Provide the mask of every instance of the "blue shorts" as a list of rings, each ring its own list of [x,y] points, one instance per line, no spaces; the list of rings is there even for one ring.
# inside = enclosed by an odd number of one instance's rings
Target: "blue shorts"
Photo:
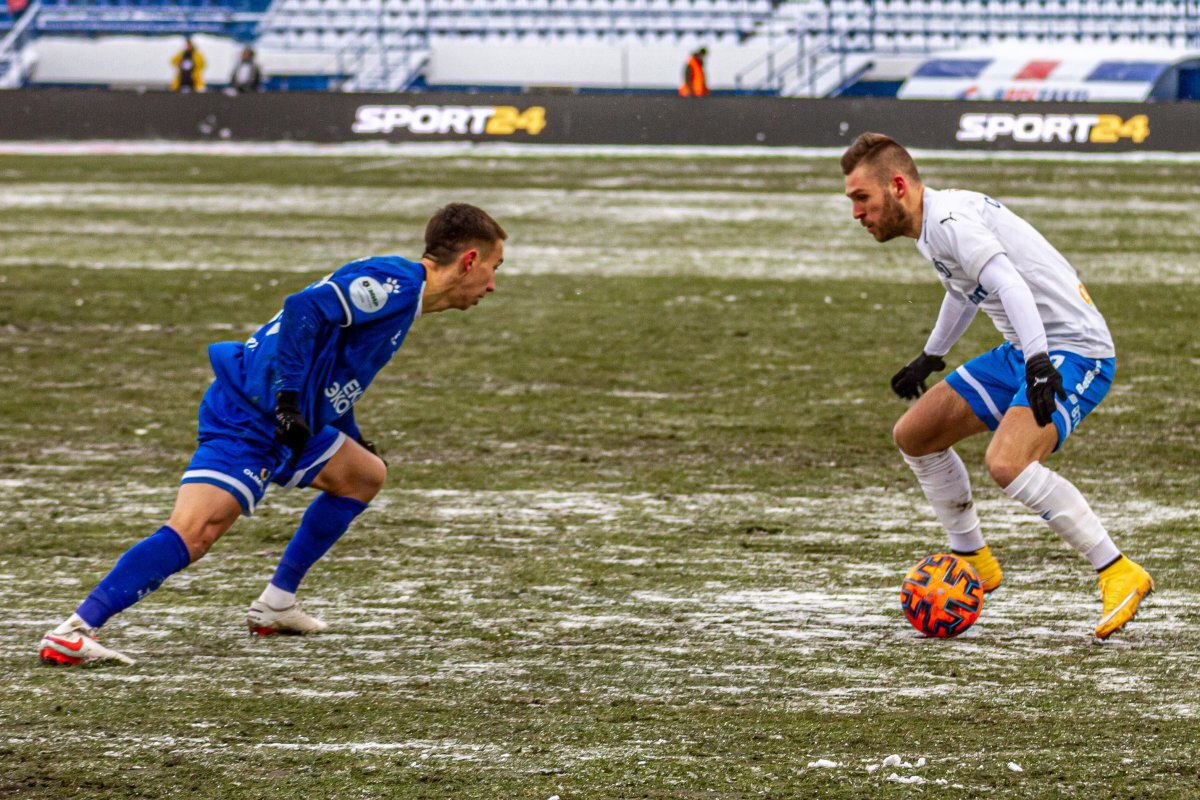
[[[238,500],[244,515],[250,516],[265,493],[268,483],[274,483],[289,488],[309,486],[347,438],[343,432],[328,426],[313,434],[295,470],[286,465],[290,454],[287,448],[277,443],[264,424],[245,408],[230,399],[228,393],[214,382],[202,400],[199,412],[198,447],[181,479],[181,483],[207,483],[226,490]]]
[[[967,401],[974,413],[993,431],[997,428],[1005,412],[1012,406],[1029,406],[1026,391],[1024,356],[1020,350],[1008,342],[972,359],[946,377],[946,382]],[[1058,433],[1055,450],[1061,448],[1066,439],[1107,394],[1115,373],[1115,358],[1096,359],[1061,350],[1051,350],[1050,357],[1063,379],[1063,387],[1067,394],[1067,400],[1056,400],[1056,410],[1052,418]]]

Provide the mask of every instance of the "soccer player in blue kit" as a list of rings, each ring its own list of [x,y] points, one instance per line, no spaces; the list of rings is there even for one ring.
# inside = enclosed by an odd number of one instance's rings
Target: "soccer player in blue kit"
[[[910,153],[884,134],[864,133],[844,152],[841,163],[853,216],[881,243],[902,235],[917,240],[917,250],[930,261],[946,291],[937,320],[921,354],[892,377],[892,389],[901,397],[917,400],[894,426],[893,437],[948,534],[952,551],[965,557],[978,571],[986,592],[1001,586],[1002,570],[983,537],[966,468],[951,446],[963,439],[988,430],[995,432],[986,452],[985,468],[1007,495],[1034,511],[1096,568],[1103,607],[1094,635],[1104,640],[1129,622],[1154,584],[1147,571],[1120,552],[1078,488],[1041,463],[1058,449],[1107,393],[1115,372],[1115,348],[1106,324],[1071,264],[1032,226],[998,202],[980,193],[924,187]],[[944,357],[982,308],[1007,341],[969,361],[925,392],[925,379],[945,368]]]
[[[454,203],[435,212],[425,228],[425,252],[418,262],[392,256],[365,258],[348,264],[286,299],[282,311],[245,341],[211,344],[208,354],[216,377],[200,403],[198,447],[183,476],[174,508],[165,526],[124,553],[109,573],[66,621],[45,635],[38,651],[43,663],[73,665],[105,658],[133,664],[130,658],[97,642],[96,631],[111,618],[158,588],[165,579],[202,557],[241,515],[251,516],[270,482],[289,488],[311,486],[321,491],[307,509],[268,586],[248,610],[247,624],[252,635],[321,633],[328,626],[304,612],[295,598],[306,571],[332,546],[383,487],[387,466],[355,424],[354,406],[401,345],[411,325],[423,314],[470,308],[495,289],[495,271],[503,261],[506,232],[482,208]]]

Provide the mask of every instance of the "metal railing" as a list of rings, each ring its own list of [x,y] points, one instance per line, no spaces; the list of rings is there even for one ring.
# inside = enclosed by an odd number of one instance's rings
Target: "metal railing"
[[[430,54],[427,32],[410,29],[401,34],[399,39],[392,38],[395,34],[381,34],[374,43],[352,45],[337,51],[335,58],[339,73],[350,76],[342,87],[348,91],[405,91],[422,75]]]
[[[851,52],[841,34],[812,29],[803,29],[785,34],[780,45],[769,44],[766,52],[735,75],[735,89],[741,92],[763,92],[788,96],[820,96],[843,89],[849,78],[848,61]],[[831,76],[836,72],[837,84],[830,85]]]
[[[28,6],[12,28],[0,42],[0,88],[18,88],[25,83],[30,65],[23,55],[24,46],[33,38],[34,22],[40,11],[40,0],[34,0]]]

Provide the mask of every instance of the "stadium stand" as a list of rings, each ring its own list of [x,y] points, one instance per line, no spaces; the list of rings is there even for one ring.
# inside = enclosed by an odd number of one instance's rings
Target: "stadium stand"
[[[707,41],[745,41],[753,37],[775,12],[771,0],[424,0],[278,0],[263,19],[260,49],[324,52],[332,56],[335,64],[349,73],[344,88],[394,90],[410,88],[421,79],[435,42],[468,41],[530,45],[631,43],[702,37]]]
[[[669,91],[677,84],[680,64],[689,49],[702,44],[710,49],[710,84],[717,90],[797,95],[837,95],[888,57],[911,65],[916,57],[933,52],[1007,44],[1136,44],[1177,48],[1200,48],[1200,0],[183,0],[41,0],[24,13],[32,21],[22,41],[12,35],[19,25],[10,14],[0,15],[0,32],[9,31],[0,50],[0,80],[8,72],[8,85],[55,82],[49,61],[31,76],[16,54],[32,40],[80,36],[205,34],[235,42],[255,42],[271,88],[295,88],[393,91],[424,88],[508,88],[533,85]],[[472,45],[472,64],[452,56],[465,42]],[[590,62],[591,73],[578,69],[580,61]]]
[[[270,4],[270,0],[130,0],[41,0],[34,27],[39,35],[72,34],[90,35],[121,34],[149,35],[206,33],[246,41],[254,40],[257,32],[257,23]]]

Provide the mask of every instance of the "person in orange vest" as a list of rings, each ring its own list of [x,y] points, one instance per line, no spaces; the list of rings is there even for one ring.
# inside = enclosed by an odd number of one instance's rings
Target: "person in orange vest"
[[[704,60],[707,55],[707,49],[702,47],[691,54],[684,69],[683,81],[679,89],[679,95],[685,97],[703,97],[709,95],[709,90],[707,86],[704,65]]]

